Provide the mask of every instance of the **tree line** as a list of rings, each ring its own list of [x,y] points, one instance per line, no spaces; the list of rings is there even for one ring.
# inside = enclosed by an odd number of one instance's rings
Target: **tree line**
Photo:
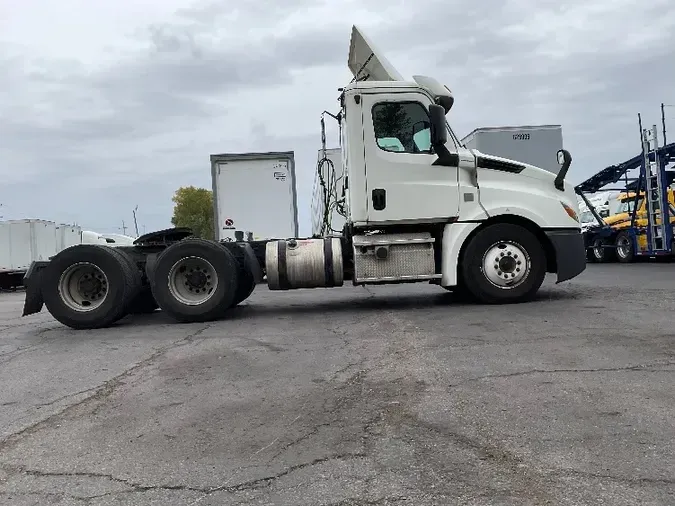
[[[192,186],[180,187],[174,194],[172,200],[174,204],[173,215],[170,222],[176,227],[183,227],[190,228],[193,232],[195,236],[207,239],[214,239],[214,221],[213,192],[209,190]]]

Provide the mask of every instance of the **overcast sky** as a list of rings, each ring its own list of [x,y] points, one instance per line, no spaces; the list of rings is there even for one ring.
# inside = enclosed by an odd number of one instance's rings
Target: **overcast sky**
[[[641,111],[648,126],[660,120],[660,102],[675,104],[675,4],[670,0],[521,0],[479,3],[466,0],[367,1],[241,0],[237,2],[180,0],[0,0],[0,214],[6,218],[35,218],[78,223],[92,230],[118,232],[123,220],[132,227],[132,210],[137,204],[141,232],[170,226],[172,191],[185,184],[211,188],[209,157],[211,153],[292,150],[296,153],[301,232],[310,232],[309,207],[319,137],[319,115],[324,109],[337,110],[337,89],[351,78],[346,65],[351,24],[359,24],[403,75],[431,74],[452,88],[456,101],[448,119],[460,138],[476,127],[527,124],[562,124],[565,146],[575,158],[569,178],[578,181],[608,165],[634,156],[639,150],[637,113]],[[667,112],[675,141],[675,106]]]

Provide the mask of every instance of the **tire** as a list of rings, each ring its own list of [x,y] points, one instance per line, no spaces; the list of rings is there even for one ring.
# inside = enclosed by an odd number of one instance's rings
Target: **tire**
[[[461,276],[461,284],[470,295],[479,302],[493,304],[521,302],[532,299],[540,287],[545,277],[547,266],[545,251],[536,236],[521,226],[503,223],[498,223],[482,229],[471,239],[464,252],[460,268]]]
[[[633,262],[635,257],[634,252],[633,242],[630,236],[626,231],[623,231],[618,233],[615,240],[616,252],[616,256],[618,261],[622,263],[629,263]]]
[[[139,291],[141,284],[141,277],[126,255],[108,246],[90,245],[78,245],[66,249],[54,256],[42,274],[42,292],[45,305],[53,317],[64,325],[76,329],[93,329],[107,327],[125,316],[130,303]]]
[[[149,286],[147,286],[142,288],[137,295],[131,302],[127,313],[136,315],[141,314],[150,314],[157,310],[159,307],[155,299]]]
[[[211,321],[222,317],[234,302],[239,282],[239,275],[237,261],[229,250],[217,242],[194,238],[188,238],[170,246],[160,254],[155,265],[151,286],[154,297],[162,311],[178,322],[187,323]]]
[[[608,261],[607,249],[601,246],[605,243],[604,242],[601,237],[596,237],[592,242],[587,254],[588,260],[594,263],[603,263]]]

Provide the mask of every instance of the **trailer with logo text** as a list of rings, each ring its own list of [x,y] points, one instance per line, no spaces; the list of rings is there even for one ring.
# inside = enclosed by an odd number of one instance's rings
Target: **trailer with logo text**
[[[211,166],[214,209],[214,225],[215,239],[219,241],[286,239],[299,236],[294,151],[282,152],[246,153],[238,154],[232,153],[211,155]]]

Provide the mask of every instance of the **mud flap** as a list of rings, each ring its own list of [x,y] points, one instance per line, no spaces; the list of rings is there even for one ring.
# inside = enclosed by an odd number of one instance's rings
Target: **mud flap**
[[[261,284],[263,276],[262,274],[262,270],[255,254],[252,247],[248,244],[244,243],[238,243],[238,246],[241,247],[247,260],[248,267],[250,268],[255,284]]]
[[[38,313],[42,310],[44,303],[42,295],[42,274],[45,268],[49,265],[49,261],[33,261],[30,266],[24,277],[25,297],[24,307],[22,316],[27,316],[33,314]]]

